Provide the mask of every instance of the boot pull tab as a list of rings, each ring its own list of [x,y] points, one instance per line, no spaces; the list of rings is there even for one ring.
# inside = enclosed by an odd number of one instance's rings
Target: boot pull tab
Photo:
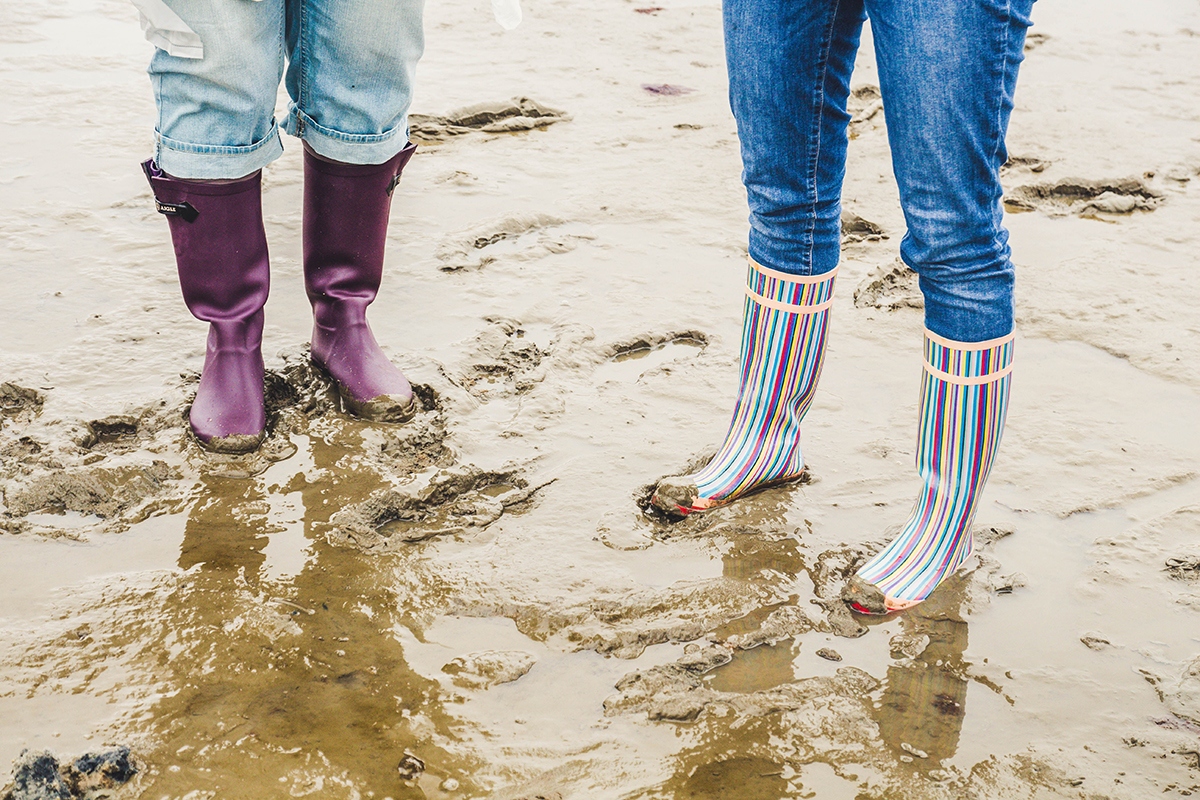
[[[397,155],[395,159],[396,163],[396,173],[389,183],[386,193],[389,198],[400,181],[402,172],[417,148],[416,143],[408,142]]]
[[[160,213],[169,216],[176,216],[180,217],[189,223],[194,221],[199,217],[199,212],[190,203],[186,202],[176,204],[164,202],[155,198],[156,210]]]

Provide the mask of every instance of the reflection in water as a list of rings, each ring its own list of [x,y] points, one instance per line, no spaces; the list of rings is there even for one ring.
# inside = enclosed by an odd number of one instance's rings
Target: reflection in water
[[[908,636],[928,636],[929,643],[916,658],[889,667],[877,709],[877,719],[882,739],[900,755],[915,755],[914,765],[925,769],[936,769],[957,752],[966,706],[967,680],[961,677],[964,667],[963,656],[967,646],[967,622],[939,615],[935,618],[910,613],[904,620]]]
[[[967,625],[954,610],[961,598],[958,592],[947,591],[917,611],[896,620],[902,628],[893,639],[893,661],[877,691],[868,688],[873,681],[851,664],[825,667],[819,676],[804,672],[815,667],[802,636],[733,653],[732,660],[706,674],[698,691],[707,692],[707,709],[695,723],[677,728],[686,745],[677,755],[672,775],[658,786],[635,797],[643,799],[735,797],[741,800],[775,800],[783,797],[835,799],[861,797],[864,775],[881,797],[922,797],[920,788],[934,770],[942,770],[958,748],[966,702],[964,654],[967,646]],[[781,576],[804,574],[804,558],[793,540],[748,539],[736,542],[725,557],[725,574],[751,580],[773,572]],[[754,634],[782,603],[775,601],[715,631],[723,642]],[[858,673],[866,681],[843,681],[841,676]],[[802,649],[810,662],[798,661]]]
[[[222,477],[205,477],[200,483],[198,499],[189,516],[178,562],[181,569],[187,570],[202,564],[205,572],[243,574],[249,578],[257,576],[265,560],[263,551],[268,542],[265,497],[260,485],[243,479]]]
[[[257,480],[206,479],[188,522],[179,564],[188,572],[162,608],[166,695],[144,717],[157,746],[147,755],[153,770],[145,796],[192,797],[194,792],[216,792],[216,796],[257,798],[313,793],[322,797],[439,797],[438,784],[452,772],[464,784],[464,775],[435,740],[447,727],[438,704],[437,685],[410,670],[394,631],[411,609],[399,609],[395,578],[412,574],[395,570],[395,561],[330,546],[323,530],[333,512],[378,488],[378,477],[349,468],[343,456],[361,444],[351,425],[330,435],[353,440],[346,448],[312,436],[309,454],[278,465]],[[264,573],[264,549],[273,534],[284,540],[289,527],[302,527],[307,555],[294,579],[279,581]],[[406,782],[401,776],[401,762],[407,771],[424,761],[430,774]],[[278,495],[294,498],[292,519],[280,518]],[[273,486],[269,476],[291,471],[291,478]]]

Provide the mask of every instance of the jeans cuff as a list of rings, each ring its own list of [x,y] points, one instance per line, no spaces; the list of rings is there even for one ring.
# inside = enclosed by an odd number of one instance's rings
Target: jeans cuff
[[[300,110],[293,108],[289,114],[286,126],[286,132],[303,140],[320,156],[347,164],[372,165],[383,164],[398,154],[408,143],[406,117],[403,123],[381,134],[350,134],[337,131],[320,125]]]
[[[194,180],[217,179],[236,179],[252,174],[279,158],[284,153],[277,125],[273,125],[267,135],[257,142],[248,146],[230,146],[197,144],[171,139],[156,131],[155,164],[164,172],[173,177]]]

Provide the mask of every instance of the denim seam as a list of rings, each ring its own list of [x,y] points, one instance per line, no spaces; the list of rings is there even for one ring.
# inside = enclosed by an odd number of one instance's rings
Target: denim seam
[[[807,275],[812,276],[815,253],[815,230],[817,223],[818,205],[820,201],[817,177],[822,147],[822,127],[824,110],[827,103],[826,86],[828,75],[829,55],[831,50],[839,3],[835,1],[829,19],[821,55],[821,75],[817,93],[818,101],[814,118],[814,134],[815,150],[808,178],[812,191],[812,203],[809,217],[810,221],[807,233],[808,238]]]
[[[157,165],[161,159],[161,136],[157,133],[162,129],[164,120],[163,113],[161,74],[156,72],[152,76],[156,103],[157,117],[155,128],[155,164]]]
[[[1007,86],[1007,69],[1013,33],[1012,17],[1013,15],[1012,0],[1005,3],[1004,13],[1002,43],[1002,54],[997,83],[1000,89],[997,93],[997,102],[994,120],[994,127],[995,140],[989,170],[999,170],[998,157],[1004,142],[1004,134],[1002,122]],[[1002,229],[1002,220],[993,232],[993,243],[998,245]]]
[[[308,68],[309,64],[307,34],[307,16],[308,10],[306,0],[300,0],[300,14],[299,29],[297,37],[297,47],[299,51],[300,65],[300,78],[299,82],[296,119],[297,123],[297,135],[303,140],[304,128],[304,122],[307,115],[302,112],[307,105],[308,85]]]
[[[278,6],[279,12],[279,35],[277,41],[277,70],[280,65],[284,65],[284,74],[280,77],[286,81],[286,76],[285,53],[287,32],[286,13],[285,3],[281,2]],[[272,114],[274,118],[274,110]]]

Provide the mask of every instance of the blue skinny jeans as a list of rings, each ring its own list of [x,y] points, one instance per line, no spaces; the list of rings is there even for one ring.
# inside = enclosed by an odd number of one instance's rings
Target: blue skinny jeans
[[[280,82],[284,81],[290,100],[285,128],[325,158],[352,164],[382,164],[407,144],[407,119],[416,65],[423,51],[423,0],[166,0],[166,4],[201,38],[204,56],[198,59],[173,56],[158,48],[148,68],[158,109],[155,160],[160,169],[175,177],[193,179],[229,179],[248,175],[279,157],[283,153],[274,111]]]
[[[999,167],[1008,159],[1004,143],[1032,0],[724,0],[723,10],[732,109],[738,126],[750,212],[749,253],[761,265],[793,274],[818,275],[837,267],[840,245],[840,198],[846,163],[849,83],[864,21],[870,18],[893,168],[908,229],[901,244],[901,259],[918,274],[925,301],[926,328],[953,341],[978,342],[1003,336],[1012,331],[1014,274],[1002,212]]]

